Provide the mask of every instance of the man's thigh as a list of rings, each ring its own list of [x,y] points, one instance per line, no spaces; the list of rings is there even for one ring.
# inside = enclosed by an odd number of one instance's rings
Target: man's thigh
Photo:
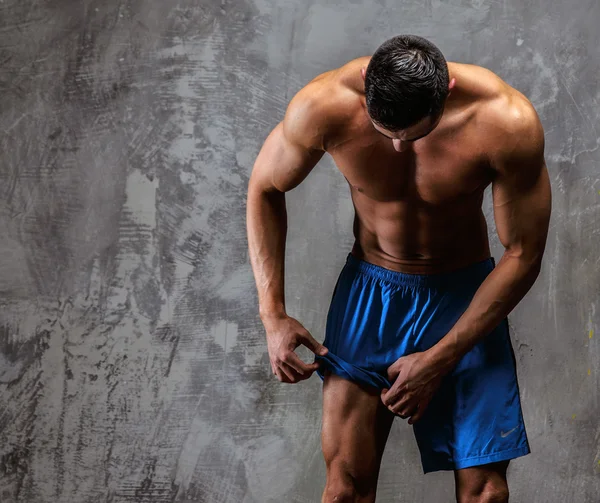
[[[370,493],[374,497],[381,460],[392,422],[395,416],[382,404],[379,391],[374,388],[368,388],[335,375],[327,373],[324,378],[323,393],[322,447],[327,469],[327,491],[356,491],[357,502]]]

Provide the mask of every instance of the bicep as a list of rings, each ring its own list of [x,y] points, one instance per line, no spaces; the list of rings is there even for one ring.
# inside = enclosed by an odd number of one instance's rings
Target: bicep
[[[252,183],[259,185],[262,190],[286,192],[293,189],[305,179],[324,154],[324,136],[328,128],[328,120],[318,95],[308,86],[301,90],[291,101],[287,109],[283,121],[277,125],[267,138],[256,160],[251,179]]]
[[[494,216],[499,239],[509,254],[535,260],[540,259],[545,247],[551,209],[551,191],[549,177],[544,158],[543,132],[539,139],[539,130],[527,139],[520,141],[509,153],[502,156],[492,190],[493,198]]]
[[[283,193],[293,189],[305,179],[323,155],[323,151],[311,148],[301,144],[290,133],[286,134],[283,121],[274,128],[265,141],[256,159],[252,173],[250,183],[265,191],[277,190]]]

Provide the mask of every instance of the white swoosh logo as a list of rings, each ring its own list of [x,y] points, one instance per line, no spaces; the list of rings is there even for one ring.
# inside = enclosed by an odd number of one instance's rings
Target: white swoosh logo
[[[502,438],[504,438],[506,437],[516,430],[519,427],[516,427],[506,432],[501,431],[500,434]]]

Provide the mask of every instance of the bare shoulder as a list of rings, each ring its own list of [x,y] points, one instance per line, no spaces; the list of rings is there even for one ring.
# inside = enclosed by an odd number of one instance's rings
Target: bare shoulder
[[[311,150],[327,150],[328,145],[335,142],[342,129],[356,113],[360,103],[348,77],[349,72],[348,67],[352,62],[342,67],[319,75],[298,91],[289,104],[283,122],[283,130],[287,138]]]
[[[501,171],[536,161],[535,165],[543,162],[544,148],[544,130],[539,117],[532,103],[521,93],[504,82],[500,81],[497,93],[485,102],[479,111],[481,118],[480,122],[484,124],[487,141],[487,149],[492,166]]]

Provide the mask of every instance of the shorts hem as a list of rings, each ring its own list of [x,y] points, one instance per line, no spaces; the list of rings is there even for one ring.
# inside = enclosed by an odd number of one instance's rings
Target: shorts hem
[[[320,364],[317,373],[321,380],[324,380],[324,375],[327,370],[333,374],[358,384],[362,386],[374,388],[380,390],[391,387],[391,383],[378,373],[374,371],[362,368],[351,364],[330,352],[324,356],[316,356],[314,361]]]
[[[443,465],[439,464],[433,465],[423,465],[423,472],[428,473],[438,471],[442,471],[457,470],[497,462],[509,460],[524,456],[531,452],[528,444],[520,447],[487,454],[460,459]]]

